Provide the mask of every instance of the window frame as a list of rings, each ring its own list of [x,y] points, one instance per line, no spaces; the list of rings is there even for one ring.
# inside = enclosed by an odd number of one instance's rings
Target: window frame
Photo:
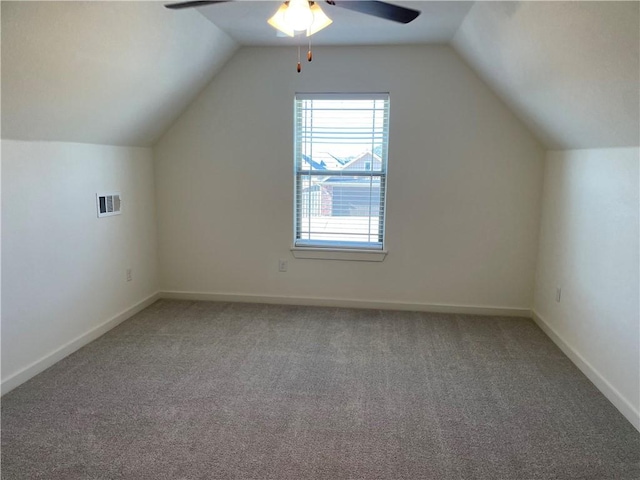
[[[295,258],[371,261],[383,261],[387,254],[386,245],[387,201],[388,183],[388,161],[390,94],[386,92],[360,92],[356,93],[295,93],[293,115],[294,120],[293,165],[294,186],[293,211],[293,241],[291,250]],[[382,218],[378,225],[378,242],[366,242],[323,240],[307,240],[301,239],[301,223],[300,198],[302,186],[302,176],[325,176],[333,174],[345,174],[343,170],[316,171],[312,169],[306,170],[300,168],[302,164],[302,156],[300,136],[300,127],[297,106],[299,100],[383,100],[385,111],[383,129],[383,152],[381,156],[381,170],[348,171],[348,176],[364,176],[372,178],[378,178],[380,182],[380,210]],[[373,156],[369,165],[373,166]]]

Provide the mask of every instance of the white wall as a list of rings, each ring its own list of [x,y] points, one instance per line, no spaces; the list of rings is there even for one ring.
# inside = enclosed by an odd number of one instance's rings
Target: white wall
[[[304,64],[302,75],[295,72],[296,52],[294,48],[242,48],[154,148],[162,290],[169,291],[308,297],[417,304],[530,308],[534,282],[544,153],[539,143],[449,47],[443,46],[377,47],[317,48],[312,64]],[[293,97],[295,92],[391,92],[387,241],[389,254],[383,263],[292,259],[289,249],[292,242],[292,125]],[[289,259],[289,272],[277,272],[278,258]]]
[[[639,163],[640,149],[635,148],[561,151],[549,152],[546,161],[538,267],[535,293],[534,310],[541,324],[613,403],[639,428],[640,392],[640,350],[639,277],[640,255],[639,230]],[[555,301],[556,287],[562,287],[561,302]]]
[[[63,143],[29,142],[2,140],[2,379],[4,392],[60,358],[60,348],[138,304],[157,291],[157,258],[152,153],[150,149]],[[98,219],[96,213],[96,192],[122,192],[122,215]],[[125,272],[128,267],[133,268],[133,280],[127,283]]]

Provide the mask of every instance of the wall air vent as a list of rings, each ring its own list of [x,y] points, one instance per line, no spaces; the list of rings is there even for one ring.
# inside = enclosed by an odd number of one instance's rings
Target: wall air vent
[[[108,194],[96,194],[97,205],[97,209],[98,217],[103,217],[108,216],[117,215],[121,214],[121,197],[120,193],[110,193]]]

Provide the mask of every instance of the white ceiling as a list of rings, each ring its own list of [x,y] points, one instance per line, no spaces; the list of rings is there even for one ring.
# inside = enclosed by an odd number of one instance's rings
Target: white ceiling
[[[8,2],[1,3],[2,67],[2,138],[29,140],[49,140],[118,145],[149,146],[169,127],[234,52],[237,45],[225,34],[195,11],[177,13],[163,8],[161,3],[139,2]]]
[[[198,9],[173,11],[163,8],[162,2],[1,2],[2,87],[2,138],[145,146],[153,145],[241,45],[292,45],[300,40],[277,37],[265,20],[278,8],[278,1],[251,2],[242,0]],[[640,65],[640,2],[444,2],[393,2],[423,11],[421,17],[407,26],[323,4],[323,8],[335,23],[312,38],[315,44],[391,44],[450,43],[549,148],[589,148],[640,145]]]
[[[331,25],[312,37],[314,45],[353,45],[446,43],[451,40],[474,2],[448,1],[395,1],[387,2],[421,11],[421,15],[411,23],[405,25],[333,6],[321,1],[318,4],[333,21]],[[266,22],[278,9],[282,2],[275,0],[252,1],[246,0],[236,1],[197,8],[203,15],[223,30],[237,42],[242,45],[297,45],[306,41],[305,37],[296,38],[278,37],[277,31]]]
[[[559,149],[598,148],[640,145],[640,2],[598,2],[476,2],[453,40],[454,47],[548,147]]]

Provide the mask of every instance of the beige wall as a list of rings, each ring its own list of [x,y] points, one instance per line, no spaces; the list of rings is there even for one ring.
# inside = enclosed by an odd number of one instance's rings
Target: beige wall
[[[561,151],[549,152],[546,161],[539,257],[535,292],[534,311],[548,327],[548,333],[560,341],[569,355],[622,412],[639,428],[640,394],[640,300],[639,179],[640,149],[635,148]],[[560,303],[556,301],[556,287],[562,288]]]
[[[421,304],[530,308],[533,291],[544,153],[540,144],[448,46],[377,47],[317,48],[312,64],[305,64],[301,75],[295,73],[296,52],[294,48],[242,48],[154,148],[162,290],[171,291],[307,297]],[[292,241],[292,119],[294,92],[391,92],[387,242],[389,254],[383,263],[293,259],[289,251]],[[288,273],[277,272],[279,258],[290,260]]]
[[[2,140],[2,373],[3,391],[18,384],[59,358],[55,352],[153,294],[157,291],[157,256],[151,149],[101,146],[96,145]],[[122,215],[97,219],[95,194],[99,192],[120,192],[122,196]],[[127,283],[125,271],[132,267],[133,279]]]

